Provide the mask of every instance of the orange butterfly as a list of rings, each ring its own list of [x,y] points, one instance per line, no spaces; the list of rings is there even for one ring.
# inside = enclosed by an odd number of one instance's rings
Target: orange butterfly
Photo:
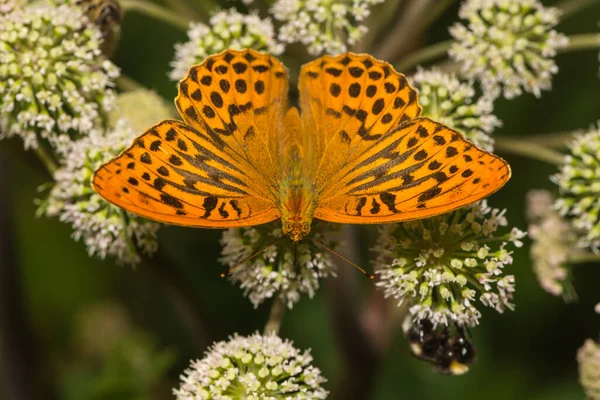
[[[320,58],[302,67],[299,83],[301,113],[288,105],[288,82],[286,68],[274,57],[251,50],[228,50],[190,68],[187,78],[181,81],[175,103],[184,121],[166,120],[150,128],[119,156],[98,169],[93,177],[92,186],[106,200],[131,212],[160,222],[204,228],[229,228],[255,225],[281,219],[284,235],[297,242],[309,233],[313,218],[339,223],[364,224],[397,222],[438,215],[482,199],[502,187],[510,177],[510,167],[505,161],[474,146],[458,132],[420,115],[416,92],[392,66],[368,56],[350,53]]]

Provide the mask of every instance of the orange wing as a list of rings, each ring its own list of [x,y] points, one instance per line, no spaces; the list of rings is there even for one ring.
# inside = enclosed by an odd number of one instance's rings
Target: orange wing
[[[239,51],[229,50],[208,58],[202,64],[191,67],[187,77],[180,82],[176,105],[185,122],[165,121],[151,128],[134,142],[124,153],[99,169],[93,177],[93,188],[107,200],[132,212],[157,221],[189,226],[222,228],[255,225],[278,219],[280,214],[276,206],[280,180],[278,142],[287,103],[288,82],[285,67],[271,56],[250,50]]]
[[[312,140],[317,156],[309,161],[312,167],[318,203],[314,214],[316,218],[339,223],[375,223],[396,222],[427,217],[444,213],[484,198],[502,187],[510,177],[510,169],[507,163],[495,155],[483,151],[464,139],[461,134],[426,118],[418,117],[421,111],[415,90],[409,86],[404,76],[394,71],[390,65],[376,60],[369,56],[348,53],[335,57],[325,56],[303,67],[300,80],[303,127],[305,135],[316,134]]]
[[[246,164],[222,151],[222,143],[215,141],[205,132],[198,131],[178,121],[167,120],[156,125],[135,140],[134,144],[119,156],[97,170],[92,181],[93,188],[106,200],[131,212],[156,221],[186,226],[217,228],[248,226],[269,222],[279,218],[279,212],[271,198],[263,197],[253,183],[253,178]]]
[[[408,85],[406,77],[395,72],[392,66],[387,63],[378,61],[369,56],[349,53],[336,56],[324,56],[302,67],[299,83],[303,133],[313,139],[308,145],[311,149],[311,158],[307,161],[313,168],[315,184],[317,188],[324,188],[339,169],[350,162],[396,126],[420,115],[421,109],[417,101],[417,92]]]

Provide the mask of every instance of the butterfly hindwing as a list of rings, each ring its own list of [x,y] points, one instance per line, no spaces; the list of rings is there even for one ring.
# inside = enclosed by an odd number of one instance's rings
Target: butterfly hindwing
[[[277,219],[280,215],[271,198],[262,196],[261,188],[257,186],[256,175],[243,160],[231,156],[223,151],[224,143],[212,139],[208,134],[177,121],[169,120],[157,124],[135,140],[132,146],[123,152],[120,156],[99,168],[94,175],[92,183],[95,190],[108,201],[136,214],[161,222],[197,227],[220,228],[246,226],[264,223]]]
[[[396,222],[428,217],[444,213],[469,204],[488,196],[504,185],[510,176],[510,168],[504,160],[482,150],[463,138],[461,134],[429,119],[418,117],[399,126],[377,141],[366,151],[332,178],[333,183],[324,191],[314,214],[316,218],[339,223],[375,223]]]

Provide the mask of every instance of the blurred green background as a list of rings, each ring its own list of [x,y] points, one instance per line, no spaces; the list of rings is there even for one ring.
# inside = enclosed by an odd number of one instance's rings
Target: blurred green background
[[[73,399],[154,399],[173,398],[169,391],[178,384],[178,375],[215,340],[222,340],[235,332],[247,334],[262,330],[270,307],[267,303],[255,310],[239,289],[218,276],[223,268],[218,262],[220,232],[169,227],[160,230],[161,255],[154,266],[141,265],[135,270],[87,256],[84,246],[71,240],[71,228],[55,219],[36,218],[34,199],[40,197],[37,188],[48,180],[31,156],[20,150],[17,138],[0,144],[6,162],[2,172],[11,182],[3,187],[11,195],[13,220],[12,233],[23,317],[33,336],[21,335],[36,362],[31,365],[31,385],[42,389],[42,398]],[[577,266],[574,282],[580,301],[568,305],[540,290],[532,271],[527,244],[514,253],[515,263],[506,270],[517,279],[516,311],[500,315],[491,310],[483,310],[482,324],[471,331],[478,351],[477,362],[466,376],[452,377],[438,375],[426,364],[409,356],[405,339],[399,334],[377,370],[370,400],[410,399],[525,399],[529,400],[584,399],[577,382],[576,352],[586,338],[597,338],[600,318],[592,311],[599,297],[600,265]],[[496,114],[505,124],[494,135],[522,137],[529,134],[585,129],[600,118],[600,88],[598,51],[572,52],[557,57],[560,72],[553,80],[554,89],[538,99],[529,94],[496,103]],[[125,16],[116,63],[126,74],[169,99],[176,95],[176,86],[166,76],[173,53],[173,43],[186,40],[185,32],[133,12]],[[347,365],[332,326],[332,309],[326,282],[313,300],[305,298],[284,318],[281,336],[293,340],[298,348],[311,348],[316,364],[328,379],[327,389],[333,390]],[[508,209],[509,224],[525,230],[524,197],[529,188],[554,188],[547,178],[556,168],[525,158],[502,154],[513,167],[513,179],[489,201],[494,206]],[[600,15],[599,2],[560,24],[558,30],[568,34],[596,32]],[[423,44],[449,39],[447,27],[457,20],[458,4],[451,7],[421,38]],[[352,281],[347,290],[364,289],[370,283],[353,270],[343,274]],[[3,365],[4,386],[13,372]],[[368,252],[362,252],[361,265],[369,265]],[[235,1],[223,1],[223,6],[242,6]],[[350,296],[358,303],[364,290]],[[3,333],[15,327],[3,325]]]

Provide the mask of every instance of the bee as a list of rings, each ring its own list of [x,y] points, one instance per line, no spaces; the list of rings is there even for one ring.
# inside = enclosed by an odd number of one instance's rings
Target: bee
[[[403,325],[403,329],[409,343],[412,354],[417,358],[423,360],[432,364],[435,371],[448,375],[461,375],[469,371],[469,366],[475,361],[476,350],[467,333],[464,327],[460,326],[446,326],[442,328],[435,328],[429,320],[421,320],[414,323],[410,317],[405,320]]]
[[[120,34],[120,30],[123,14],[118,0],[76,0],[75,4],[79,6],[92,23],[98,27],[102,35],[103,41],[100,47],[102,52],[108,57],[111,57],[114,52]]]

